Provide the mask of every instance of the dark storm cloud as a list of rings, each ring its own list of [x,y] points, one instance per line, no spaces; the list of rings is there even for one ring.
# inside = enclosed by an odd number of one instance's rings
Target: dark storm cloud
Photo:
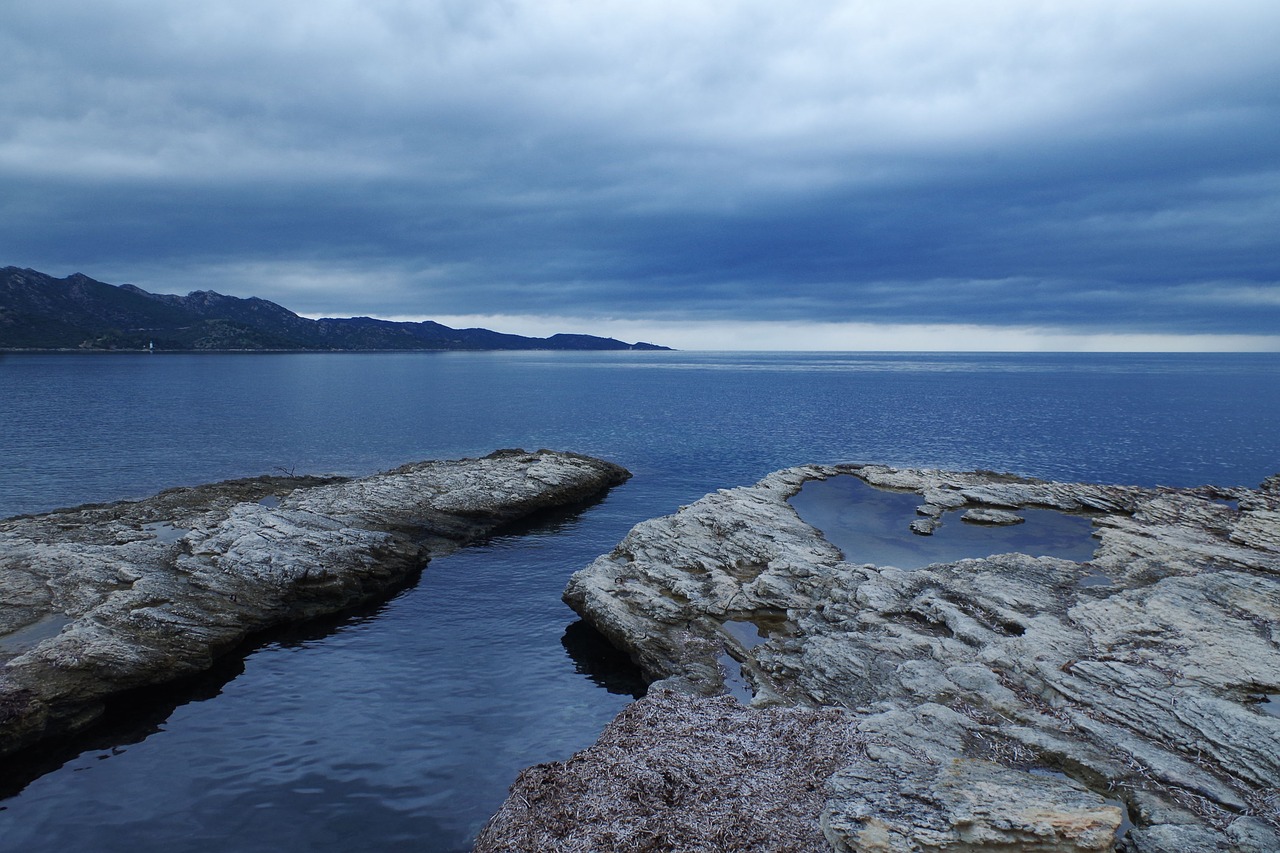
[[[5,262],[177,292],[200,287],[275,299],[301,312],[339,314],[504,314],[1029,326],[1090,331],[1275,335],[1280,326],[1280,95],[1280,10],[1272,4],[1078,3],[1060,11],[1018,3],[803,3],[784,11],[771,4],[652,3],[498,2],[125,3],[74,4],[11,2],[0,15],[0,220]]]

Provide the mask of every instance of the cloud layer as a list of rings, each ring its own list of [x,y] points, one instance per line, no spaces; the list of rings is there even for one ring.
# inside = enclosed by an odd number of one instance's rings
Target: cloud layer
[[[0,17],[0,220],[5,262],[176,292],[202,287],[274,299],[302,312],[331,314],[564,316],[713,324],[771,321],[1034,328],[1086,335],[1278,335],[1280,316],[1280,6],[1269,2],[819,2],[622,2],[618,0],[330,0],[175,4],[153,0],[10,0]]]

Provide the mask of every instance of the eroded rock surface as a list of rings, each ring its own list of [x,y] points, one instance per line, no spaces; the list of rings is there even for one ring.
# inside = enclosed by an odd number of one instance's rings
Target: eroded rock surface
[[[616,549],[571,578],[565,600],[665,686],[700,695],[717,695],[739,670],[754,689],[754,708],[839,709],[862,740],[863,752],[829,776],[821,821],[827,844],[840,851],[1082,850],[1178,851],[1280,851],[1280,719],[1275,709],[1280,691],[1280,480],[1271,477],[1260,489],[1153,489],[1040,482],[984,472],[960,473],[867,466],[808,466],[774,473],[754,486],[718,491],[671,516],[638,524]],[[806,482],[842,474],[921,495],[920,517],[935,523],[960,523],[952,513],[1046,508],[1093,514],[1097,549],[1088,563],[1010,553],[913,569],[854,564],[798,517],[787,500]]]
[[[566,453],[502,451],[481,459],[422,462],[359,480],[267,477],[168,491],[144,501],[90,506],[0,521],[0,755],[47,737],[80,729],[101,714],[105,697],[202,671],[249,635],[273,625],[332,612],[379,595],[435,557],[537,510],[580,502],[629,477],[624,469],[603,461]]]

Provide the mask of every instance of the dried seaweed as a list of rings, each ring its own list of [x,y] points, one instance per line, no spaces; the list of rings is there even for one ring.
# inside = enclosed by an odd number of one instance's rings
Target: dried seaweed
[[[830,850],[818,827],[826,780],[841,766],[861,756],[861,742],[851,714],[837,709],[746,708],[727,697],[699,698],[659,688],[621,713],[593,746],[565,762],[538,765],[525,770],[516,781],[507,802],[480,834],[475,851],[615,851],[619,853],[770,851],[789,853]]]

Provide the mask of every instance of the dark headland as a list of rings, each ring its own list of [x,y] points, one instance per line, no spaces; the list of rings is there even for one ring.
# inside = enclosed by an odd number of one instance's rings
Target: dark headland
[[[40,272],[11,266],[0,269],[0,350],[157,351],[375,351],[548,350],[562,351],[667,350],[671,348],[642,342],[631,344],[611,338],[577,334],[560,334],[540,338],[501,333],[482,328],[456,329],[434,322],[395,322],[364,317],[308,319],[265,299],[229,297],[212,291],[194,291],[185,296],[151,293],[129,284],[115,286],[78,273],[59,279]]]

